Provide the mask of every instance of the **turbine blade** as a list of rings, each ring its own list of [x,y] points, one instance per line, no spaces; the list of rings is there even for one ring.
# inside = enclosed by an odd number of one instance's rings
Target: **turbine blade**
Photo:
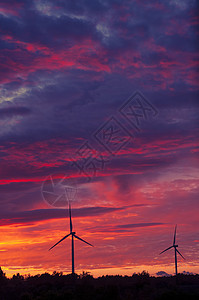
[[[176,249],[176,250],[181,257],[185,260],[185,259],[182,254],[177,250],[179,249]]]
[[[72,222],[71,209],[70,201],[69,204],[69,209],[70,223],[70,231],[71,233],[73,229]]]
[[[172,246],[169,247],[160,253],[161,254],[174,247]]]
[[[175,229],[173,243],[173,245],[175,245],[176,235],[177,224],[176,223]]]
[[[69,236],[71,235],[71,233],[67,235],[59,241],[49,249],[49,251],[61,242]]]
[[[74,234],[74,236],[78,239],[91,246],[94,247],[93,245],[87,242],[81,238]]]

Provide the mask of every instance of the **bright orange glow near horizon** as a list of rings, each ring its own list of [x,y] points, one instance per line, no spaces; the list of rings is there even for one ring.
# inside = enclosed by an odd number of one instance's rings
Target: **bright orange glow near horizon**
[[[90,200],[84,201],[84,196],[73,203],[72,214],[73,226],[78,236],[93,244],[94,249],[75,239],[75,269],[77,273],[88,271],[96,277],[102,275],[110,274],[131,275],[136,272],[148,271],[152,276],[161,271],[174,274],[174,253],[173,249],[159,256],[159,252],[172,245],[175,221],[178,225],[177,230],[177,241],[181,253],[187,258],[185,262],[179,255],[178,260],[179,272],[199,273],[198,254],[199,242],[194,234],[195,225],[198,219],[188,204],[185,211],[183,206],[176,220],[176,209],[173,205],[172,198],[181,199],[184,194],[188,199],[197,181],[186,179],[168,181],[164,175],[148,185],[140,186],[133,189],[117,198],[118,188],[116,181],[108,179],[108,184],[97,183],[85,185],[91,193],[99,196],[92,203],[93,207],[103,207],[103,211],[92,211],[88,204]],[[29,221],[29,215],[20,215],[13,220],[2,220],[0,246],[2,269],[10,276],[17,273],[26,274],[38,274],[56,271],[66,274],[71,272],[71,238],[69,237],[50,251],[47,250],[69,232],[69,224],[68,209],[55,209],[42,202],[40,210],[38,205],[35,210],[27,210],[34,215]],[[188,226],[184,221],[184,214],[192,224]],[[164,211],[165,207],[171,207],[166,215]],[[78,216],[83,209],[84,215]],[[147,216],[150,210],[150,220]],[[186,205],[185,199],[182,205]],[[64,213],[59,216],[60,211]]]

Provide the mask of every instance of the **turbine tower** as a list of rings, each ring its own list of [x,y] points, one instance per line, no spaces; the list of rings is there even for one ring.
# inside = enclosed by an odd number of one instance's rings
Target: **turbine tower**
[[[75,272],[74,263],[74,240],[75,238],[93,247],[94,247],[93,245],[87,242],[81,238],[76,235],[76,232],[73,231],[72,218],[71,212],[71,208],[70,201],[69,202],[69,209],[70,225],[70,233],[64,237],[49,249],[49,251],[52,249],[65,239],[70,236],[72,237],[71,242],[71,250],[72,266],[72,274],[76,273]]]
[[[185,261],[185,259],[181,253],[180,253],[178,249],[177,250],[178,245],[176,245],[176,232],[177,226],[176,224],[174,234],[173,245],[169,247],[160,253],[161,254],[172,248],[174,248],[175,254],[175,272],[177,277],[178,272],[177,271],[177,252]]]

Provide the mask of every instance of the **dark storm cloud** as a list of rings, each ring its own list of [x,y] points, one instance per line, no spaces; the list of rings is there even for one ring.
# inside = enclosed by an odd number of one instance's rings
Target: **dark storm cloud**
[[[140,42],[145,42],[149,36],[153,36],[157,42],[164,34],[163,30],[170,21],[171,15],[165,14],[166,20],[162,18],[161,13],[153,7],[147,6],[141,9],[139,3],[127,1],[123,3],[119,1],[114,5],[108,1],[90,1],[81,1],[77,4],[70,2],[57,1],[55,2],[38,2],[38,6],[45,11],[45,7],[49,9],[50,14],[43,13],[35,7],[37,6],[30,2],[26,2],[26,8],[25,13],[20,15],[20,22],[16,19],[1,16],[4,34],[13,34],[15,38],[27,42],[38,42],[52,47],[67,48],[74,40],[90,37],[101,42],[103,46],[113,50],[117,52],[117,48],[121,50],[138,48],[141,52],[145,53],[145,48],[139,48]],[[110,32],[109,36],[105,37],[103,31],[98,30],[96,26],[103,22]],[[133,19],[129,17],[124,20],[121,18],[126,16],[128,12],[133,15]],[[171,9],[170,13],[176,18],[176,10]],[[177,38],[170,36],[170,39],[174,44]],[[107,21],[100,14],[108,15]],[[188,18],[185,10],[184,17]],[[183,43],[183,45],[188,45],[191,43]],[[165,7],[162,11],[169,9]],[[114,55],[113,51],[111,51],[111,55]],[[59,14],[57,17],[55,13]],[[154,49],[152,52],[155,53]]]
[[[135,228],[141,228],[156,227],[164,225],[166,223],[149,223],[145,222],[147,223],[141,223],[129,224],[125,224],[113,226],[107,225],[105,228],[104,226],[96,227],[89,228],[89,231],[94,232],[105,232],[126,233],[130,232]]]
[[[13,213],[15,214],[9,213],[1,213],[0,218],[0,226],[15,224],[31,224],[34,222],[43,221],[53,219],[64,219],[68,217],[68,212],[65,211],[67,210],[61,209],[40,209],[36,210],[25,211],[17,212]],[[110,213],[123,210],[125,207],[116,208],[112,207],[85,207],[87,208],[83,208],[77,209],[73,208],[73,217],[77,218],[82,217],[89,217],[87,216],[94,217],[103,214]]]
[[[93,132],[112,115],[117,115],[119,121],[131,131],[132,129],[126,120],[120,116],[118,109],[134,90],[140,89],[158,110],[158,118],[143,121],[141,133],[135,132],[135,140],[124,149],[129,152],[112,160],[108,170],[114,174],[119,170],[127,174],[135,172],[147,173],[146,178],[181,159],[187,158],[195,145],[194,138],[197,132],[197,103],[198,95],[195,87],[193,70],[196,66],[195,45],[195,31],[193,23],[193,12],[194,2],[188,6],[184,1],[149,3],[141,3],[137,1],[60,1],[23,1],[17,6],[16,1],[10,2],[18,15],[11,14],[11,4],[7,5],[8,11],[0,15],[2,41],[0,46],[4,57],[1,64],[2,88],[7,92],[1,96],[7,100],[11,98],[17,108],[6,108],[0,103],[0,118],[21,116],[19,123],[3,128],[0,138],[1,146],[1,178],[10,180],[40,177],[58,171],[68,170],[68,156],[76,150],[86,139],[91,140]],[[127,176],[118,179],[118,188],[121,192],[130,189],[131,180]],[[97,144],[97,149],[103,150]],[[20,91],[21,86],[24,91]]]
[[[195,50],[198,45],[197,42],[197,38],[195,34],[192,34],[192,36],[187,36],[189,35],[182,36],[174,33],[173,35],[169,36],[163,36],[159,38],[159,45],[161,45],[165,47],[165,48],[169,48],[170,51],[179,51],[190,52],[190,53]]]
[[[135,224],[126,224],[118,225],[117,228],[129,229],[133,228],[142,227],[148,227],[155,226],[164,225],[164,223],[137,223]]]
[[[31,113],[31,110],[30,109],[26,107],[21,107],[19,106],[17,107],[1,108],[0,111],[0,118],[5,118],[15,116],[19,116],[17,115],[22,116],[27,115]]]
[[[105,117],[108,117],[117,112],[119,108],[126,99],[122,94],[115,97],[113,88],[109,84],[104,92],[102,89],[103,84],[97,80],[92,82],[85,80],[81,80],[79,76],[88,76],[88,72],[74,72],[74,76],[71,72],[71,79],[68,75],[55,80],[53,84],[48,84],[41,89],[36,87],[30,91],[24,98],[19,100],[25,105],[27,101],[32,110],[32,114],[30,118],[24,119],[18,127],[20,131],[20,140],[23,136],[26,141],[35,139],[39,140],[60,137],[71,139],[76,137],[89,138],[92,133],[102,124]],[[175,136],[176,138],[183,135],[187,136],[186,132],[191,129],[194,130],[197,118],[197,111],[193,108],[198,105],[196,92],[183,92],[179,91],[174,93],[156,93],[147,97],[157,107],[159,112],[156,119],[142,122],[142,133],[136,134],[136,138],[143,137],[143,142],[159,138]],[[129,90],[130,90],[130,84],[126,84]],[[125,122],[120,116],[120,121]],[[186,123],[186,127],[181,125]],[[181,111],[179,109],[180,105]]]
[[[0,24],[2,24],[2,29],[4,34],[10,35],[15,37],[15,40],[19,40],[24,42],[39,43],[49,46],[53,48],[57,46],[62,48],[70,45],[70,41],[73,42],[78,40],[82,38],[89,38],[89,36],[94,38],[97,34],[95,28],[90,20],[80,19],[75,19],[67,15],[63,15],[63,11],[61,11],[61,16],[58,17],[41,14],[32,6],[27,7],[23,14],[19,18],[8,18],[0,14]]]
[[[78,14],[82,15],[83,14],[87,14],[92,16],[92,14],[96,15],[100,15],[102,13],[106,12],[107,9],[110,8],[111,3],[107,1],[101,1],[97,0],[95,1],[83,0],[78,2],[78,3],[71,0],[67,1],[59,0],[58,1],[54,1],[54,4],[56,4],[57,8],[64,8],[65,10],[70,12],[74,14]],[[115,1],[116,3],[120,3],[122,1]]]

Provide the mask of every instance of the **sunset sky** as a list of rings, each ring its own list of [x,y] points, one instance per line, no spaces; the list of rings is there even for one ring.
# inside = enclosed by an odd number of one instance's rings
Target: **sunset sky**
[[[75,272],[89,271],[95,276],[110,274],[130,275],[145,270],[154,275],[159,272],[174,273],[174,249],[160,255],[161,251],[172,245],[174,229],[177,223],[177,242],[180,251],[187,260],[178,257],[179,272],[199,273],[199,192],[198,86],[198,58],[197,35],[198,29],[197,4],[195,0],[142,1],[134,0],[129,1],[87,0],[74,1],[54,0],[11,0],[0,2],[0,191],[0,265],[9,277],[16,273],[33,274],[56,271],[71,272],[71,250],[70,237],[49,252],[49,248],[69,232],[69,223],[66,197],[68,186],[76,192],[72,200],[73,225],[78,236],[93,244],[94,248],[75,240]]]

